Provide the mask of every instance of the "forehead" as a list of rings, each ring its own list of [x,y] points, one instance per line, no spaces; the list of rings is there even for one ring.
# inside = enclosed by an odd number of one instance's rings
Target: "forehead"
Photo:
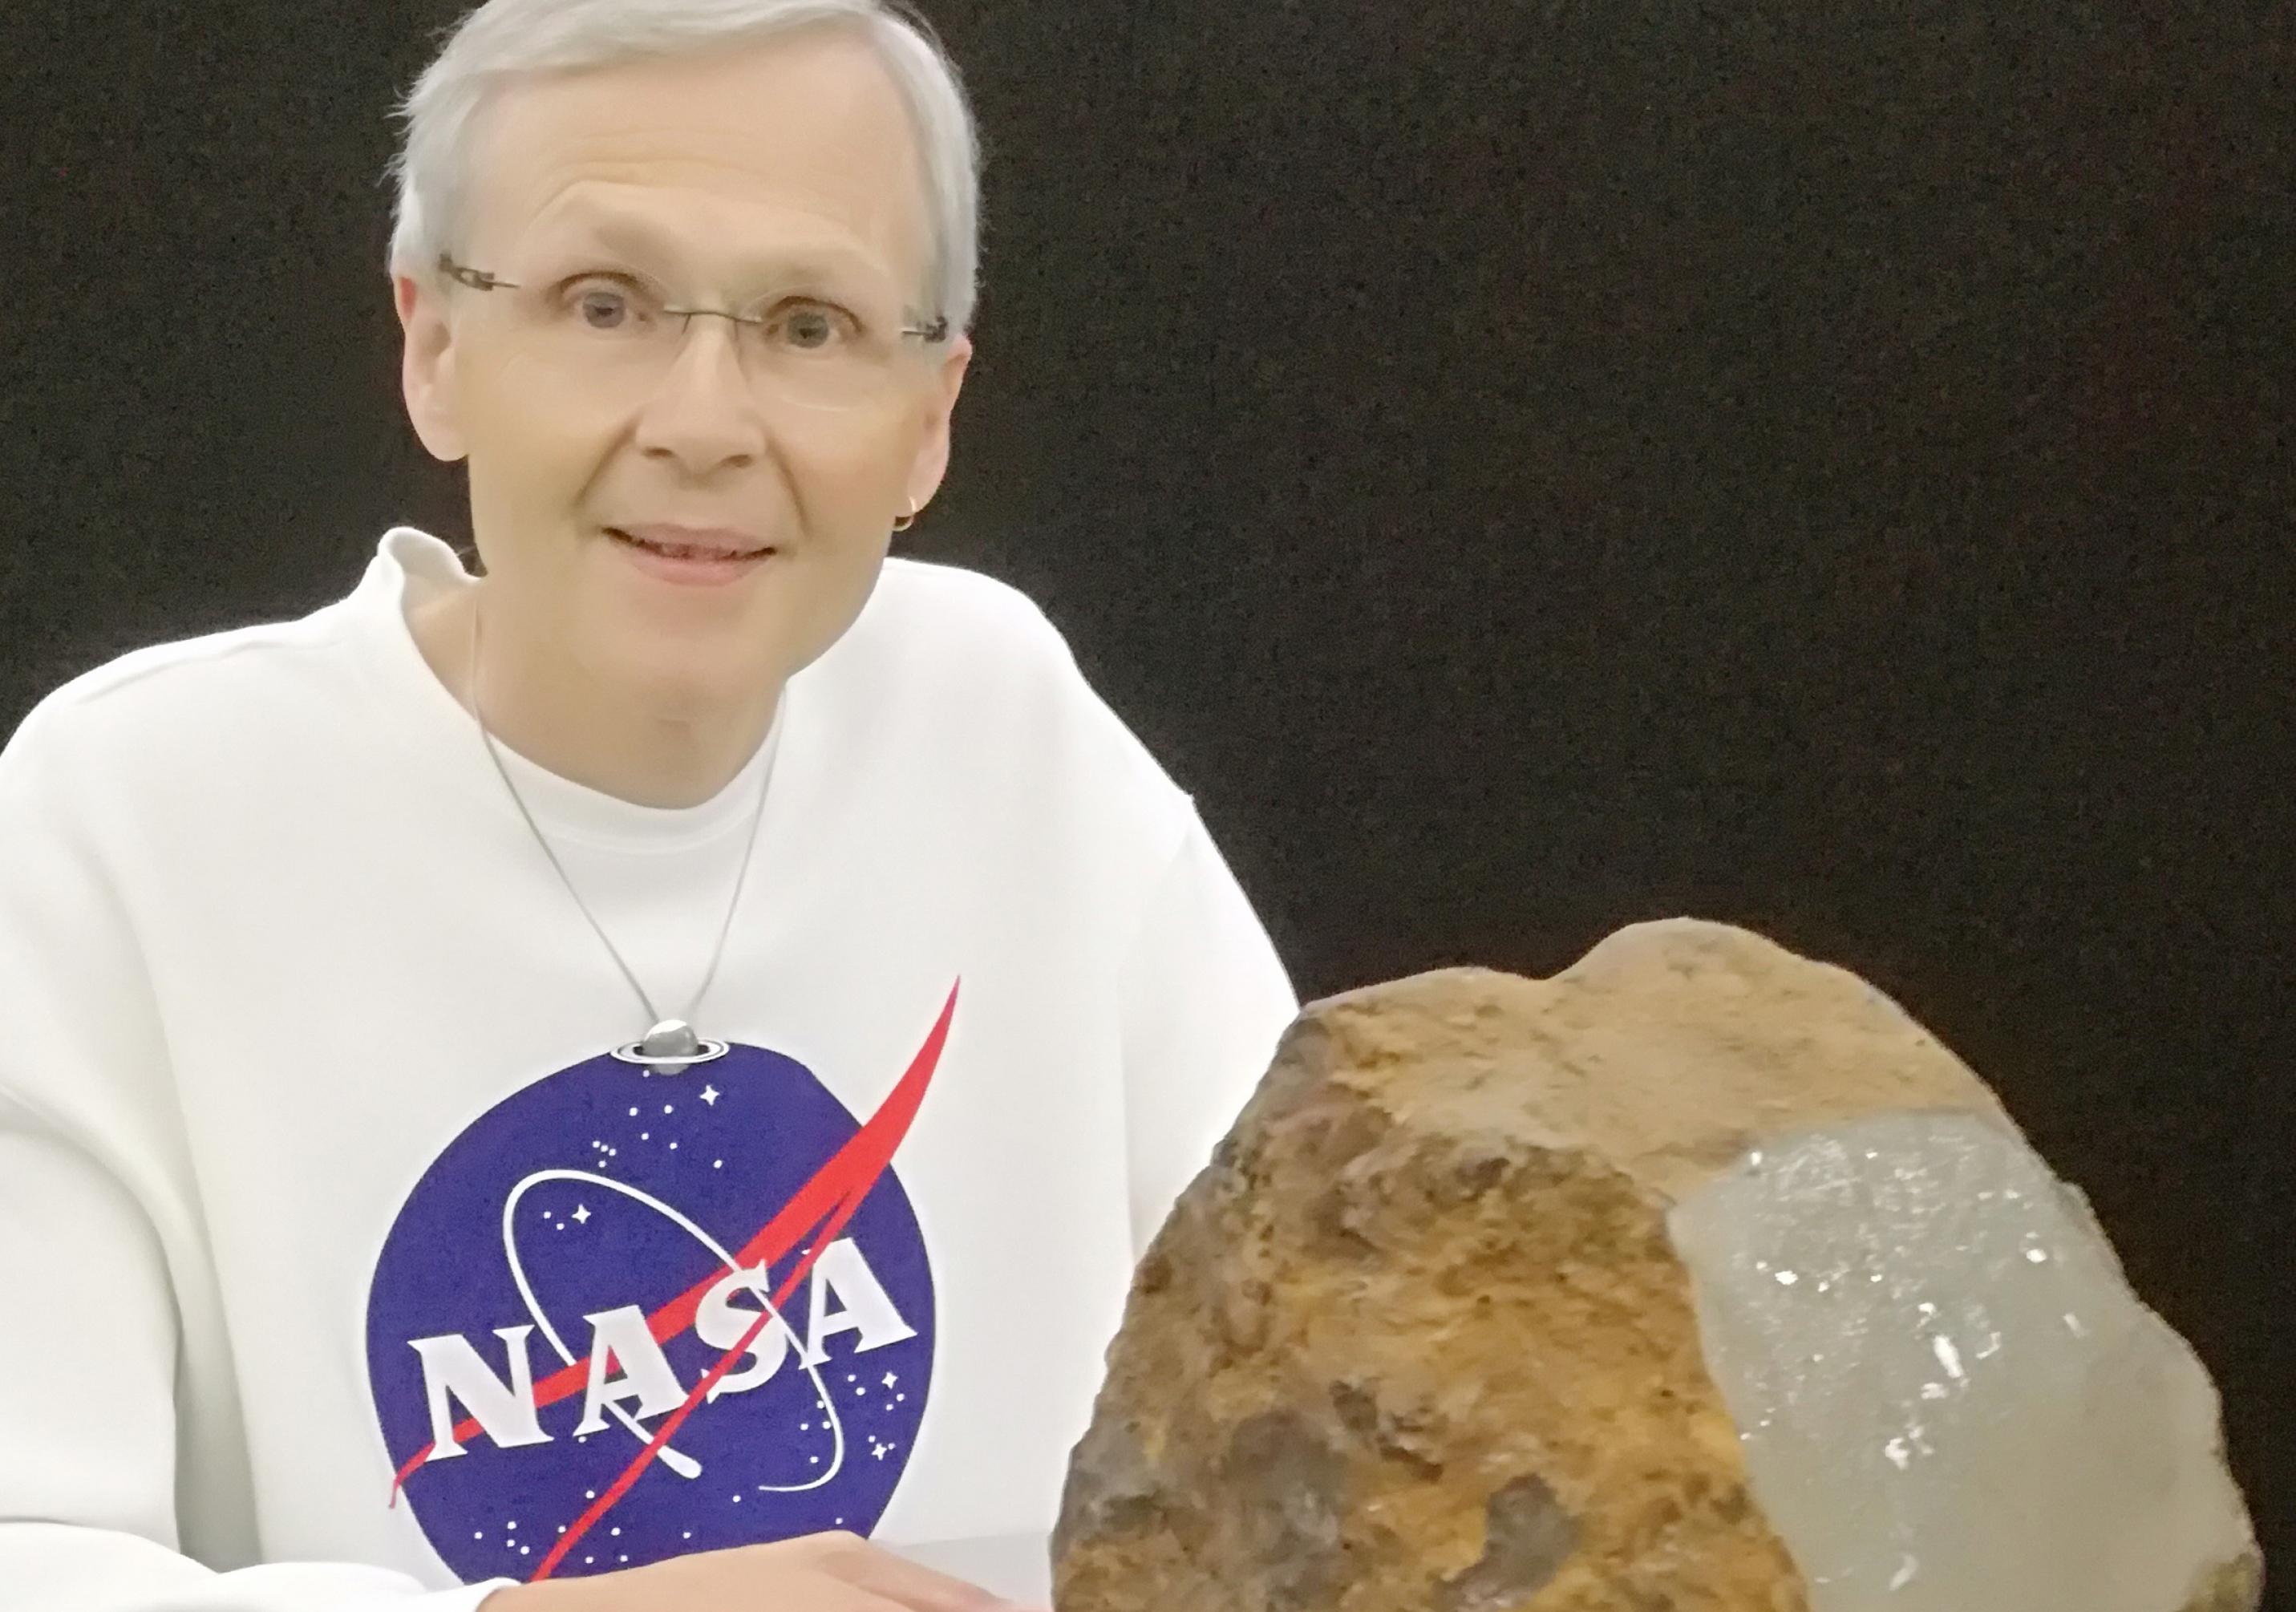
[[[931,237],[914,137],[898,90],[867,44],[843,29],[815,29],[734,51],[546,77],[508,86],[490,108],[476,144],[468,211],[467,250],[476,255],[589,240],[674,250],[685,261],[735,267],[762,264],[815,264],[874,272],[912,282],[922,274]]]

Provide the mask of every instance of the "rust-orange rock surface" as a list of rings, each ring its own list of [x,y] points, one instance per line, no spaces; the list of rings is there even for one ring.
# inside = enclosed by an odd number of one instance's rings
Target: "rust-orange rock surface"
[[[1271,1071],[1210,1167],[1186,1190],[1140,1268],[1090,1431],[1076,1451],[1054,1544],[1056,1605],[1077,1612],[1802,1612],[1812,1594],[1751,1487],[1739,1428],[1708,1369],[1690,1276],[1669,1236],[1669,1208],[1764,1141],[1885,1114],[1964,1115],[2015,1133],[1984,1084],[1891,1002],[1855,977],[1724,926],[1678,921],[1622,930],[1559,977],[1540,982],[1473,969],[1436,972],[1311,1004],[1286,1036]]]

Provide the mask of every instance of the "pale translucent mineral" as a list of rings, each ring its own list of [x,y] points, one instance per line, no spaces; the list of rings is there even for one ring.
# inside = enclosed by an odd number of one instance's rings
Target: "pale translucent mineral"
[[[1669,1220],[1677,1251],[1692,1274],[1706,1364],[1738,1425],[1755,1497],[1806,1577],[1812,1612],[2157,1612],[2253,1605],[2252,1544],[2241,1501],[2221,1462],[2217,1394],[2185,1341],[2135,1297],[2086,1207],[2011,1131],[1976,1113],[1912,1113],[1872,1117],[1762,1144],[1677,1203]]]

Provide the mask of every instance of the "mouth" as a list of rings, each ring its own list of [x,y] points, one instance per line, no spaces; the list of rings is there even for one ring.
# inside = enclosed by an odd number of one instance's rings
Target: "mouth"
[[[748,540],[740,534],[713,532],[697,535],[693,540],[681,540],[652,528],[644,536],[624,528],[609,527],[603,529],[640,569],[660,579],[686,585],[722,584],[743,577],[776,555],[779,551],[771,545],[742,546]]]

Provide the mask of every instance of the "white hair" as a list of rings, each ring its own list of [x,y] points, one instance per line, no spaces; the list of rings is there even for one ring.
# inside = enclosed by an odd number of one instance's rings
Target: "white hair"
[[[388,270],[438,283],[439,255],[449,250],[470,179],[464,166],[478,121],[500,88],[522,78],[749,45],[775,36],[817,25],[841,25],[857,31],[873,46],[907,104],[921,160],[933,248],[922,314],[947,317],[951,336],[969,330],[977,298],[980,157],[977,129],[960,77],[930,24],[904,0],[487,0],[452,29],[450,39],[392,114],[406,122],[405,142],[386,172],[398,185]]]

